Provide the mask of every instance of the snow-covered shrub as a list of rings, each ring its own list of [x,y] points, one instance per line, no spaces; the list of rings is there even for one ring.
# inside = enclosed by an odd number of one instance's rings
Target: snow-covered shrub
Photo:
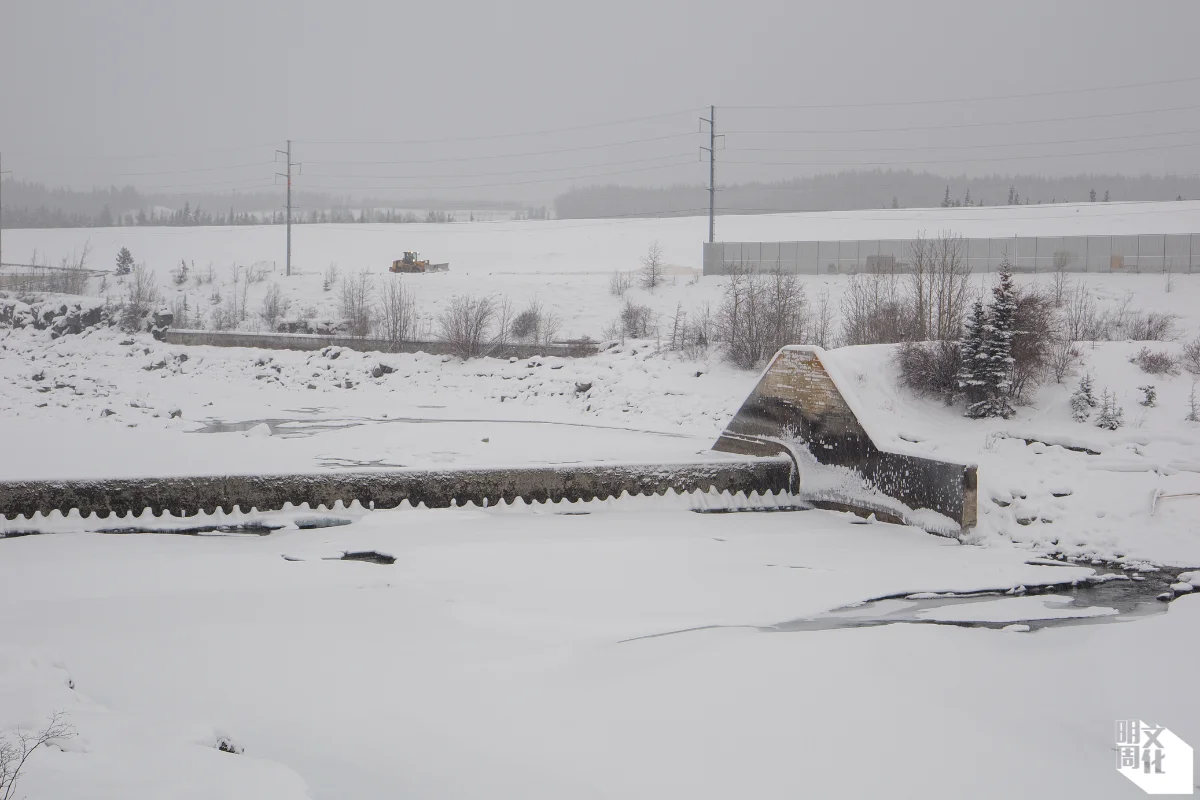
[[[290,303],[289,299],[285,296],[277,282],[272,282],[265,293],[260,309],[260,315],[269,330],[275,330],[278,320],[286,314]]]
[[[511,333],[514,338],[520,341],[535,343],[543,343],[552,341],[557,334],[562,321],[557,316],[544,308],[539,299],[535,297],[529,303],[513,320],[511,327]]]
[[[439,339],[450,346],[452,353],[464,359],[485,355],[491,343],[499,309],[499,302],[492,296],[455,295],[437,317]]]
[[[630,273],[617,270],[613,273],[610,279],[609,286],[609,291],[611,295],[618,297],[623,297],[628,290],[632,287],[633,277]]]
[[[1147,407],[1154,407],[1156,403],[1157,394],[1155,385],[1144,385],[1137,388],[1143,393],[1143,397],[1139,402],[1140,405]]]
[[[1128,316],[1124,329],[1124,338],[1135,341],[1167,341],[1172,340],[1176,337],[1177,315],[1169,313],[1135,311]]]
[[[370,334],[374,312],[371,297],[373,293],[373,274],[367,270],[362,270],[355,274],[342,278],[340,301],[340,313],[347,320],[350,335],[363,339]]]
[[[1067,338],[1061,331],[1050,344],[1048,359],[1048,367],[1056,383],[1061,383],[1083,362],[1083,354],[1076,343]]]
[[[620,338],[649,338],[657,334],[656,316],[649,306],[638,304],[627,298],[620,312],[619,322]]]
[[[1102,391],[1100,402],[1100,411],[1095,424],[1100,428],[1108,430],[1116,430],[1124,425],[1123,408],[1117,404],[1115,393],[1111,392],[1107,388]]]
[[[851,275],[841,301],[841,319],[840,343],[844,345],[895,343],[909,340],[913,319],[900,293],[899,283],[895,275],[890,273],[869,273]]]
[[[186,261],[181,260],[179,266],[172,270],[170,273],[173,283],[178,286],[181,286],[187,282],[189,277],[189,270]]]
[[[752,369],[774,354],[781,346],[804,343],[807,320],[807,302],[804,285],[797,275],[777,269],[767,274],[756,274],[746,270],[730,271],[717,316],[717,331],[720,341],[726,345],[726,359],[744,369]]]
[[[1096,301],[1088,288],[1082,284],[1076,286],[1064,309],[1063,319],[1065,325],[1064,338],[1072,342],[1087,341],[1094,341],[1100,337]]]
[[[1054,344],[1062,338],[1061,326],[1056,316],[1053,298],[1036,286],[1018,290],[1014,288],[1015,303],[1011,352],[1012,364],[1010,376],[1009,396],[1017,403],[1031,395],[1052,370]]]
[[[399,275],[385,276],[380,294],[376,321],[380,337],[393,346],[415,338],[418,318],[414,298]],[[312,316],[316,315],[316,309],[312,309]]]
[[[1195,422],[1200,422],[1200,402],[1198,402],[1196,394],[1196,381],[1193,382],[1189,396],[1189,411],[1185,418],[1186,421]]]
[[[950,405],[960,394],[958,380],[962,365],[962,357],[959,343],[951,341],[904,343],[897,355],[901,384],[920,394],[938,398]]]
[[[126,293],[121,299],[121,328],[127,332],[142,330],[145,318],[161,300],[155,273],[142,262],[133,267],[126,281]]]
[[[1080,379],[1078,386],[1071,396],[1070,403],[1073,418],[1078,422],[1086,421],[1094,408],[1098,407],[1099,401],[1094,397],[1092,378],[1089,373],[1085,373]]]
[[[1178,360],[1167,351],[1152,351],[1147,347],[1143,347],[1128,361],[1137,365],[1143,372],[1156,375],[1179,375],[1179,370]]]
[[[1180,359],[1180,362],[1183,368],[1193,375],[1200,375],[1200,336],[1184,345]]]

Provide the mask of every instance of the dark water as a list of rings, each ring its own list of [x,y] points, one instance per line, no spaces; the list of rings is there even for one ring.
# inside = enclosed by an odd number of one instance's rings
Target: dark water
[[[1188,568],[1151,569],[1140,571],[1107,567],[1088,579],[1006,589],[983,590],[961,593],[939,593],[935,598],[928,593],[900,594],[876,598],[857,605],[840,608],[812,617],[786,621],[763,629],[777,632],[830,630],[876,626],[900,623],[945,625],[999,629],[1012,625],[1026,625],[1030,630],[1078,625],[1126,622],[1147,616],[1166,612],[1175,595],[1170,588],[1176,576]],[[1032,612],[1029,619],[1012,619],[1004,621],[927,619],[920,616],[923,612],[982,603],[991,603],[1004,598],[1055,595],[1063,600],[1046,600],[1047,614],[1058,612],[1067,615],[1078,609],[1113,609],[1117,613],[1094,616],[1064,616],[1039,620]]]

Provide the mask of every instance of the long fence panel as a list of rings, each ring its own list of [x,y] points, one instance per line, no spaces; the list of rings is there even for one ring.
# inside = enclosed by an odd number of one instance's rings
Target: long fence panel
[[[962,257],[973,273],[994,273],[1006,259],[1017,273],[1046,273],[1062,269],[1069,272],[1108,273],[1200,273],[1200,233],[1112,236],[1081,236],[962,238]],[[906,239],[845,240],[774,242],[721,242],[703,245],[703,274],[722,275],[737,267],[763,273],[775,269],[798,274],[854,274],[862,272],[903,272],[910,271],[914,240]]]

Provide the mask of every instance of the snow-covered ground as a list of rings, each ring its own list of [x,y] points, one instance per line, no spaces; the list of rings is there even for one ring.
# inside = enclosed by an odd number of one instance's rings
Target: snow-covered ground
[[[583,506],[337,512],[343,526],[251,536],[115,536],[74,532],[0,540],[0,732],[65,708],[80,737],[36,754],[21,790],[30,797],[618,797],[1137,796],[1113,766],[1113,720],[1137,716],[1200,744],[1200,695],[1194,690],[1200,599],[1184,594],[1158,614],[1129,616],[1103,604],[1076,608],[1059,593],[909,610],[907,623],[826,630],[786,624],[882,596],[1010,588],[1083,579],[1112,560],[1173,576],[1200,565],[1200,498],[1161,496],[1200,492],[1200,424],[1184,422],[1193,375],[1147,376],[1127,360],[1144,343],[1104,342],[1085,347],[1086,369],[1125,406],[1126,427],[1112,432],[1072,420],[1067,401],[1076,380],[1047,385],[1012,420],[977,422],[898,387],[890,346],[840,348],[827,354],[884,447],[980,465],[980,524],[966,544],[826,512],[694,514],[704,498],[631,498]],[[460,360],[419,354],[310,353],[173,346],[108,330],[58,338],[31,330],[0,332],[0,479],[595,461],[669,461],[702,457],[758,379],[711,356],[694,360],[631,340],[589,359]],[[563,334],[599,336],[622,302],[606,293],[611,271],[630,269],[657,238],[678,277],[657,292],[630,291],[664,316],[718,301],[723,279],[683,273],[699,266],[703,222],[692,220],[301,227],[295,233],[306,274],[279,281],[296,305],[335,309],[319,274],[327,262],[382,272],[398,250],[415,248],[453,265],[450,275],[405,276],[426,315],[458,291],[506,293],[519,305],[535,294],[564,320]],[[722,238],[832,238],[945,229],[953,215],[966,235],[1058,232],[1193,230],[1200,204],[915,211],[848,215],[727,219]],[[230,266],[278,258],[281,229],[142,229],[5,232],[5,255],[36,249],[53,263],[90,240],[96,260],[125,245],[156,270],[165,291],[208,296],[212,286],[174,288],[166,273],[179,258],[214,267],[226,282]],[[1178,314],[1180,341],[1150,345],[1175,352],[1200,332],[1200,276],[1176,276],[1169,293],[1162,275],[1082,275],[1101,303]],[[1024,632],[1001,625],[1066,616],[1088,622]],[[845,277],[807,279],[810,300],[827,287],[835,309]],[[343,553],[372,550],[396,557],[394,565],[337,560]],[[1083,559],[1072,565],[1027,564],[1050,553]],[[222,735],[246,748],[240,756],[215,750]],[[1156,406],[1139,406],[1143,384],[1157,386]],[[871,216],[893,226],[862,233]]]
[[[552,509],[375,512],[353,526],[248,537],[56,535],[5,540],[1,562],[0,726],[35,723],[53,709],[67,709],[81,736],[62,751],[38,752],[23,790],[34,797],[412,797],[629,798],[692,797],[1133,797],[1132,789],[1113,767],[1112,720],[1139,715],[1166,725],[1187,741],[1200,741],[1200,695],[1193,690],[1200,598],[1183,596],[1164,615],[1034,632],[913,624],[821,631],[776,630],[771,627],[863,599],[894,593],[994,588],[1082,578],[1087,567],[1025,565],[1028,554],[1012,548],[976,548],[886,524],[854,525],[830,512],[697,515],[663,501],[622,501],[563,516]],[[1030,597],[1017,619],[1060,615],[1061,599]],[[393,565],[334,560],[344,552],[373,549],[396,557]],[[211,749],[222,733],[246,749],[236,757]],[[982,604],[973,619],[1011,619]]]

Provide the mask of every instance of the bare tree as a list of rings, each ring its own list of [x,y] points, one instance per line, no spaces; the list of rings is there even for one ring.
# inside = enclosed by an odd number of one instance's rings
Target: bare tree
[[[16,787],[28,758],[41,747],[52,745],[56,742],[71,739],[77,735],[73,726],[67,722],[65,712],[57,711],[52,714],[44,728],[37,732],[27,731],[17,728],[13,733],[0,736],[0,800],[16,800]]]
[[[1052,281],[1054,304],[1056,308],[1062,308],[1067,299],[1067,294],[1070,287],[1068,272],[1072,256],[1068,251],[1056,251],[1053,258],[1053,268]]]
[[[833,313],[830,288],[826,286],[818,293],[810,328],[810,342],[824,348],[831,347],[833,334]]]
[[[1094,341],[1098,338],[1097,323],[1097,309],[1095,300],[1088,288],[1082,285],[1077,285],[1066,306],[1064,314],[1064,319],[1066,327],[1064,334],[1069,341],[1076,342],[1089,340]]]
[[[632,277],[630,273],[617,270],[610,276],[609,289],[610,294],[617,297],[623,297],[624,295],[632,285]]]
[[[969,288],[970,273],[965,240],[960,236],[946,232],[931,240],[920,234],[910,245],[910,259],[913,268],[909,278],[908,302],[911,306],[911,325],[908,335],[917,340],[946,341],[959,338],[970,295]]]
[[[1075,369],[1083,362],[1083,354],[1076,343],[1060,333],[1052,340],[1049,351],[1049,367],[1056,383],[1063,383],[1064,379],[1073,373]]]
[[[449,345],[454,354],[464,359],[485,355],[491,342],[491,332],[496,320],[498,305],[495,299],[489,296],[456,295],[437,317],[440,340]]]
[[[730,270],[719,311],[717,323],[719,336],[726,345],[726,358],[743,369],[753,368],[772,355],[783,345],[803,343],[807,318],[807,302],[803,284],[795,274],[786,273],[778,268],[765,275],[751,273],[747,268]]]
[[[844,345],[855,345],[903,342],[910,339],[913,322],[912,316],[901,297],[896,276],[888,273],[872,273],[851,275],[841,302],[842,318],[840,336],[840,343]]]
[[[646,254],[641,260],[640,282],[642,287],[652,291],[663,283],[665,274],[664,264],[662,258],[662,248],[657,240],[650,244]]]
[[[269,330],[275,330],[278,320],[286,314],[290,303],[289,299],[285,296],[277,282],[272,282],[265,293],[259,314]]]
[[[126,293],[122,303],[121,328],[129,332],[141,330],[142,320],[161,300],[154,271],[149,269],[144,263],[138,263],[133,268],[126,281]]]
[[[417,316],[414,297],[406,288],[399,275],[384,280],[379,307],[378,322],[382,338],[386,340],[393,348],[400,343],[412,340],[415,336],[417,325]]]
[[[374,310],[371,301],[373,282],[373,274],[365,269],[354,274],[345,276],[342,280],[340,302],[340,312],[348,325],[348,331],[351,336],[362,338],[368,336],[371,330]]]

